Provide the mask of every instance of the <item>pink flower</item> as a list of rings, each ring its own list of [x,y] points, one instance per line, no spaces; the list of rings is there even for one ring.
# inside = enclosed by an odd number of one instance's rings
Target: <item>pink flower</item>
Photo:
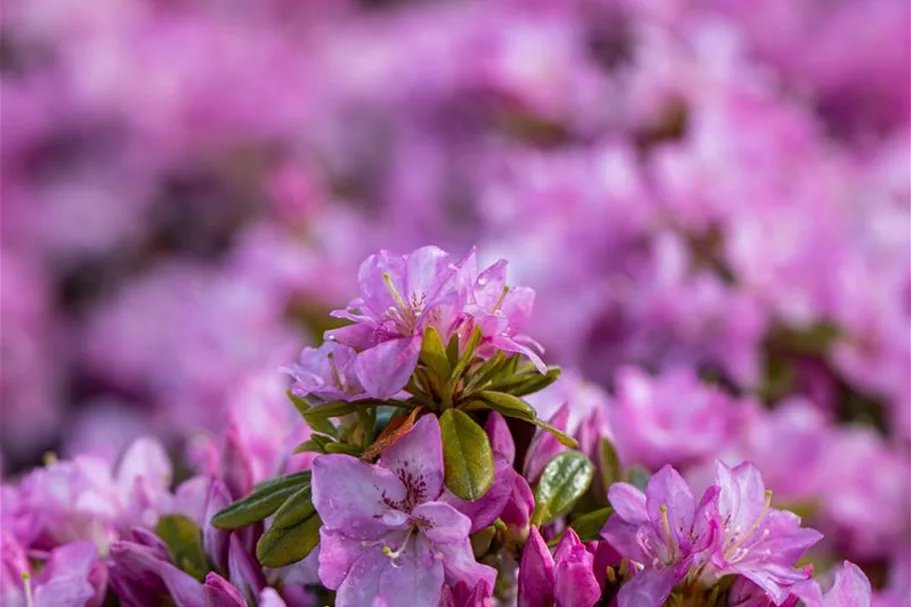
[[[352,400],[363,394],[363,389],[353,369],[357,354],[354,349],[333,341],[326,341],[318,348],[304,348],[297,363],[282,369],[293,378],[292,391],[298,398],[315,397],[323,401],[344,400]]]
[[[327,332],[326,338],[362,351],[354,363],[354,371],[368,394],[378,398],[390,398],[405,386],[417,363],[425,327],[435,327],[446,341],[460,320],[467,293],[458,269],[448,254],[436,247],[427,246],[405,255],[398,255],[384,250],[367,258],[360,267],[358,278],[360,297],[352,301],[345,310],[336,310],[333,316],[350,320],[356,324]]]
[[[561,539],[553,556],[537,528],[533,526],[523,551],[518,579],[518,607],[525,607],[592,607],[601,599],[601,589],[593,571],[593,556],[586,549],[572,529],[568,529]]]
[[[75,540],[91,540],[103,554],[109,545],[119,534],[133,526],[154,527],[160,514],[169,510],[171,501],[170,486],[172,475],[171,463],[160,443],[150,438],[140,438],[123,455],[115,470],[106,460],[89,456],[78,457],[73,460],[54,462],[43,468],[36,469],[23,479],[19,488],[20,508],[33,514],[35,544],[41,547],[51,547]]]
[[[696,463],[719,452],[730,437],[735,419],[733,405],[730,398],[718,389],[703,385],[694,372],[681,367],[652,377],[638,368],[626,367],[619,369],[615,377],[617,395],[608,410],[608,422],[616,431],[614,442],[623,461],[629,464],[638,463],[653,469],[667,463],[678,466]]]
[[[671,466],[665,466],[650,478],[645,493],[627,483],[615,483],[610,488],[608,496],[614,512],[602,531],[602,535],[621,556],[630,560],[639,572],[621,587],[618,597],[618,607],[650,605],[659,606],[665,601],[673,588],[691,569],[695,570],[707,562],[711,553],[709,549],[716,540],[719,526],[718,513],[719,488],[715,487],[708,489],[698,504],[683,478]]]
[[[54,606],[59,607],[99,607],[105,596],[107,585],[107,574],[94,545],[87,541],[73,542],[52,550],[40,568],[33,570],[25,552],[15,539],[5,534],[2,540],[2,556],[0,560],[0,602],[6,607]]]
[[[496,571],[475,561],[468,538],[471,520],[440,499],[443,492],[443,464],[440,428],[436,417],[428,415],[420,419],[408,433],[385,451],[377,466],[346,455],[324,455],[314,459],[312,483],[313,503],[323,522],[319,556],[319,575],[324,585],[337,591],[336,604],[340,607],[361,607],[383,601],[390,605],[412,606],[435,605],[440,599],[444,580],[451,585],[461,580],[473,587],[484,581],[492,588],[496,578]]]
[[[719,492],[717,504],[720,523],[720,531],[711,560],[704,574],[706,580],[715,580],[728,574],[743,575],[761,588],[778,604],[787,598],[791,586],[808,578],[808,573],[793,567],[806,550],[822,538],[822,534],[813,529],[800,528],[801,518],[790,512],[771,508],[771,492],[766,491],[761,474],[754,465],[746,462],[731,469],[720,461],[716,463],[715,483]]]

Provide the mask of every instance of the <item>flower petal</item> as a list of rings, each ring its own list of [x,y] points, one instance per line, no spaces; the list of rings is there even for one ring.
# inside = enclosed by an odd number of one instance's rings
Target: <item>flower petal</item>
[[[615,515],[627,523],[636,525],[648,522],[648,516],[646,508],[646,497],[644,493],[633,485],[623,482],[619,482],[611,485],[608,491],[608,498],[610,503],[614,510]]]
[[[474,557],[469,539],[465,537],[464,541],[445,544],[437,544],[432,547],[432,551],[443,564],[446,584],[454,585],[463,580],[469,587],[473,588],[484,582],[491,588],[495,586],[497,571],[491,567],[478,563]],[[422,538],[418,538],[422,541],[428,541]]]
[[[537,527],[532,526],[522,554],[521,564],[518,575],[518,607],[550,607],[554,600],[555,562]]]
[[[329,530],[325,526],[320,529],[319,560],[318,574],[323,585],[332,590],[338,589],[353,564],[364,551],[365,547],[362,541],[350,539],[339,531]]]
[[[362,547],[359,555],[353,563],[338,588],[335,601],[336,607],[364,607],[372,604],[373,599],[378,595],[380,588],[380,579],[385,570],[393,568],[391,559],[382,553],[382,548],[379,544],[366,548]]]
[[[674,567],[670,567],[660,570],[646,569],[638,573],[630,580],[625,583],[621,587],[617,597],[617,607],[661,607],[667,599],[672,589],[685,575],[689,563]]]
[[[505,419],[501,414],[495,411],[491,411],[485,426],[485,430],[488,435],[493,453],[502,457],[510,464],[514,463],[515,455],[515,446],[511,432]]]
[[[665,537],[667,533],[664,529],[662,507],[664,507],[671,532],[675,534],[678,544],[685,542],[693,525],[696,506],[695,499],[686,482],[675,469],[666,464],[649,479],[646,489],[646,510],[658,537]]]
[[[210,572],[206,576],[203,586],[204,598],[206,607],[246,607],[246,602],[239,590],[216,573]]]
[[[380,399],[390,399],[404,388],[416,366],[420,353],[422,341],[421,335],[388,340],[359,354],[354,364],[354,369],[358,379],[368,395]]]
[[[402,502],[406,499],[406,488],[393,472],[347,455],[333,454],[316,457],[312,466],[312,493],[313,503],[325,526],[330,529],[340,529],[351,539],[366,540],[377,540],[391,530],[382,517],[395,510],[388,504]]]
[[[472,525],[469,518],[448,504],[441,502],[427,502],[417,506],[412,513],[412,519],[420,521],[418,526],[422,534],[435,543],[449,543],[461,541],[467,538]]]
[[[442,563],[435,559],[429,549],[419,543],[412,549],[407,551],[396,560],[394,566],[385,569],[380,576],[379,595],[390,606],[412,607],[435,606],[439,603],[444,577]]]
[[[438,418],[433,415],[426,415],[417,421],[411,429],[382,454],[379,465],[392,471],[404,484],[413,505],[435,500],[442,494],[444,476],[441,432]]]

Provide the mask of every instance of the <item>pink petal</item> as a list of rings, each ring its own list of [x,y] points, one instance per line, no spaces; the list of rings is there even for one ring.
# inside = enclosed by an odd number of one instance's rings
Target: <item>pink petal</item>
[[[355,372],[366,393],[370,396],[381,399],[390,399],[406,386],[419,358],[422,341],[420,336],[388,340],[362,352],[354,363]]]
[[[425,415],[419,419],[409,431],[391,446],[384,450],[379,465],[390,470],[405,484],[414,503],[436,500],[442,494],[444,477],[441,432],[438,419],[433,415]]]
[[[388,503],[403,502],[407,496],[405,487],[393,472],[346,455],[332,454],[317,457],[312,464],[312,496],[314,505],[325,526],[331,529],[343,530],[348,537],[361,540],[377,540],[390,531],[388,525],[382,520],[383,516],[395,510]]]

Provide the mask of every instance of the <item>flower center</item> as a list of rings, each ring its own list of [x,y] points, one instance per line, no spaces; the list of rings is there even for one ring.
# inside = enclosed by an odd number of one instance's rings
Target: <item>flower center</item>
[[[407,300],[399,293],[392,280],[391,275],[387,272],[383,272],[383,278],[385,283],[397,306],[390,306],[386,311],[386,316],[394,323],[401,333],[406,335],[414,332],[417,320],[426,303],[426,296],[422,294],[411,294]]]

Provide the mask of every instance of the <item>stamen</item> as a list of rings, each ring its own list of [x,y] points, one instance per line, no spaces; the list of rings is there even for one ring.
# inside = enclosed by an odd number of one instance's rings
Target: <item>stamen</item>
[[[390,547],[388,545],[383,547],[382,553],[394,561],[406,550],[409,541],[415,529],[412,525],[409,529],[400,547],[396,550],[394,550]],[[394,562],[392,566],[397,567]]]
[[[327,357],[329,361],[332,373],[333,379],[337,387],[343,390],[346,389],[342,382],[340,374],[336,363],[334,359],[334,352],[328,352]]]
[[[34,607],[33,599],[32,588],[30,577],[32,576],[27,572],[23,572],[21,575],[24,585],[25,597],[26,603],[26,607]]]
[[[742,545],[761,524],[764,520],[771,508],[773,490],[765,490],[765,500],[763,509],[751,525],[725,552],[725,557],[729,560],[738,560],[744,557],[750,551],[746,549],[738,550]]]
[[[44,453],[42,460],[45,466],[50,466],[59,462],[58,457],[56,453],[52,451],[48,451]]]
[[[404,299],[397,290],[392,280],[391,275],[387,272],[383,272],[383,279],[387,287],[397,304],[401,309],[403,313],[407,313],[409,307]]]
[[[617,576],[616,573],[612,567],[608,566],[606,569],[606,577],[608,581],[612,584],[616,584],[617,580]]]
[[[492,314],[493,313],[497,312],[499,308],[509,291],[511,287],[504,285],[502,292],[495,304],[492,310]]]

